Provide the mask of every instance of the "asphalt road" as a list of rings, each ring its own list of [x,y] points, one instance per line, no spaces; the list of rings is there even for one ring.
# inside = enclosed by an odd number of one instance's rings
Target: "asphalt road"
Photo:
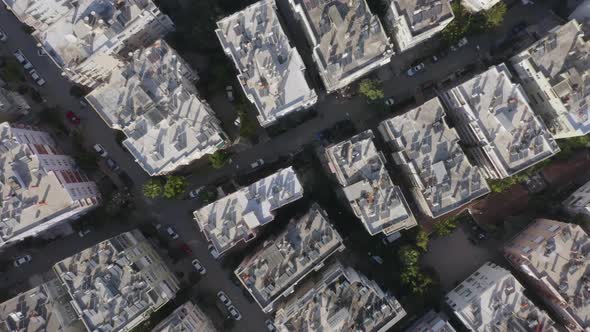
[[[0,10],[0,26],[9,36],[6,44],[0,44],[0,49],[11,52],[20,48],[48,83],[39,89],[49,105],[56,105],[63,114],[69,110],[77,111],[82,120],[82,130],[87,144],[101,143],[112,157],[137,185],[135,190],[139,190],[148,176],[132,157],[116,143],[114,133],[93,110],[88,110],[82,113],[78,99],[69,95],[69,91],[72,85],[62,76],[60,71],[48,57],[37,55],[36,41],[22,29],[22,24],[2,6]],[[332,126],[340,120],[349,119],[359,128],[372,127],[377,119],[388,114],[379,114],[360,97],[344,100],[322,94],[320,102],[316,106],[318,116],[266,142],[261,143],[247,150],[232,156],[233,163],[216,171],[206,167],[188,176],[192,186],[207,184],[223,177],[247,170],[252,162],[261,158],[269,163],[300,148],[314,140],[316,133]],[[195,255],[207,269],[209,273],[194,287],[205,292],[214,293],[221,288],[230,296],[244,318],[234,327],[236,331],[260,331],[264,329],[263,322],[266,318],[257,305],[244,297],[241,288],[235,286],[229,278],[231,272],[222,268],[207,251],[207,243],[189,215],[194,208],[190,201],[143,201],[141,193],[136,192],[138,207],[148,216],[158,219],[161,223],[173,225],[181,236],[181,241],[190,245]],[[409,56],[399,56],[390,67],[383,67],[379,76],[389,78],[384,84],[386,96],[392,96],[399,100],[413,94],[417,88],[426,82],[440,80],[469,64],[478,63],[482,54],[491,46],[491,36],[485,36],[454,53],[449,57],[435,64],[428,64],[425,72],[408,79],[403,73]],[[134,226],[114,223],[83,238],[74,235],[53,242],[42,248],[32,248],[33,264],[10,270],[0,276],[0,288],[10,286],[21,291],[28,289],[26,278],[46,272],[58,261],[73,254],[82,249]],[[518,20],[526,19],[532,21],[543,18],[544,11],[518,7],[510,10],[505,25],[507,30]],[[9,247],[0,256],[11,257],[19,253]]]

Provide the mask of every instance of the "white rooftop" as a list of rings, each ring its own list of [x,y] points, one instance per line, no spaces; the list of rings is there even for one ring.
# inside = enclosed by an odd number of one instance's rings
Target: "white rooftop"
[[[289,41],[279,21],[276,11],[275,0],[262,0],[217,22],[217,35],[226,53],[232,58],[239,73],[238,78],[245,93],[250,100],[256,107],[259,113],[258,120],[264,126],[274,123],[277,119],[291,112],[309,107],[317,102],[317,96],[314,90],[309,87],[305,77],[305,66],[301,57],[295,48],[290,46]]]
[[[538,219],[505,246],[504,253],[511,263],[534,281],[545,287],[546,292],[541,293],[542,297],[556,303],[569,314],[574,324],[580,326],[580,330],[590,328],[590,238],[581,227],[573,224],[544,219]]]
[[[58,277],[64,284],[73,299],[72,303],[83,321],[88,331],[128,331],[150,316],[146,315],[157,310],[174,297],[179,288],[176,278],[138,229],[118,235],[97,244],[57,263],[53,268]]]
[[[567,211],[574,215],[581,214],[585,215],[590,216],[590,181],[579,188],[574,192],[565,200],[563,204]]]
[[[510,331],[519,332],[557,332],[555,324],[545,311],[541,310],[523,294],[525,289],[509,271],[500,267],[493,263],[488,262],[446,295],[445,300],[460,320],[470,331],[485,332]]]
[[[399,187],[394,185],[385,167],[385,159],[381,152],[377,151],[372,140],[374,136],[370,129],[347,140],[326,148],[325,153],[330,168],[342,186],[345,194],[354,212],[361,220],[368,232],[372,235],[382,232],[387,236],[400,230],[413,227],[417,223]]]
[[[471,139],[478,142],[480,148],[496,169],[501,169],[503,177],[512,175],[556,154],[559,148],[549,132],[533,111],[520,85],[513,83],[507,68],[502,64],[490,68],[486,71],[444,93],[449,111],[454,113],[453,119],[460,119],[464,126],[469,127]]]
[[[456,332],[453,326],[448,322],[448,318],[443,314],[431,310],[417,321],[409,328],[404,331],[406,332]]]
[[[30,127],[11,125],[5,122],[0,124],[0,192],[2,196],[0,207],[0,245],[35,229],[42,230],[45,224],[57,220],[64,220],[80,211],[98,205],[100,194],[95,183],[90,181],[86,175],[77,168],[75,160],[64,154],[49,134],[35,130]],[[75,183],[80,183],[81,187],[76,187]]]
[[[590,76],[590,43],[586,41],[582,27],[575,19],[550,31],[547,36],[537,42],[511,59],[516,71],[523,81],[523,85],[529,94],[532,101],[539,103],[538,110],[545,118],[548,125],[556,134],[563,137],[584,135],[590,133],[590,110],[588,106],[590,99],[590,84],[586,86]]]
[[[307,275],[322,266],[325,260],[337,252],[345,249],[342,239],[338,233],[329,222],[326,214],[318,205],[314,205],[307,213],[300,218],[292,220],[285,231],[275,238],[267,240],[264,245],[253,254],[245,259],[235,271],[235,274],[265,312],[270,312],[273,308],[273,303],[292,292],[293,288]]]
[[[266,224],[274,219],[273,211],[283,206],[299,199],[303,196],[303,188],[293,168],[289,167],[273,174],[222,198],[194,212],[194,216],[199,228],[220,254],[230,249],[240,241],[248,241],[255,237],[256,228]]]
[[[435,218],[454,210],[491,191],[478,167],[471,164],[459,144],[459,137],[454,129],[448,127],[445,121],[445,112],[438,98],[433,98],[420,106],[402,115],[386,120],[380,124],[379,129],[385,138],[393,147],[395,151],[394,156],[396,163],[400,164],[413,185],[413,191],[423,209],[427,211],[430,216]]]
[[[296,331],[324,331],[345,332],[349,331],[384,332],[393,326],[407,314],[397,300],[391,295],[385,292],[374,282],[351,268],[341,266],[338,262],[323,269],[320,274],[309,279],[290,297],[280,305],[275,316],[275,325],[280,332]]]
[[[152,45],[132,53],[126,66],[119,68],[112,73],[109,81],[92,91],[86,98],[110,127],[122,130],[128,138],[123,143],[149,175],[164,174],[213,152],[225,145],[225,138],[219,123],[210,107],[196,95],[196,91],[191,81],[198,77],[170,45],[159,39]]]
[[[68,13],[74,6],[75,0],[3,0],[8,9],[24,23],[36,29],[41,30],[47,28],[47,26],[55,22]]]
[[[210,320],[202,311],[199,307],[190,301],[188,301],[176,309],[155,327],[151,332],[215,332],[216,330]]]
[[[393,53],[391,45],[377,16],[372,14],[365,0],[336,0],[332,1],[318,0],[289,0],[296,13],[303,22],[308,38],[313,49],[313,55],[324,83],[329,92],[343,87],[351,82],[351,78],[357,78],[388,62]]]
[[[461,5],[462,5],[472,12],[486,11],[490,9],[494,6],[502,1],[503,0],[461,0]]]

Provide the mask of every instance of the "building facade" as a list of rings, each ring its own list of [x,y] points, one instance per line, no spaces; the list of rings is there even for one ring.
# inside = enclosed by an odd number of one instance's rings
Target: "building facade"
[[[404,331],[407,332],[456,332],[455,328],[448,322],[448,318],[444,314],[436,312],[432,310],[423,316],[410,327]]]
[[[31,108],[30,106],[23,96],[16,92],[5,89],[0,87],[0,122],[11,121],[15,120],[22,115],[25,115],[29,113]]]
[[[100,202],[100,194],[96,184],[92,181],[78,168],[74,159],[64,153],[49,134],[28,126],[4,123],[0,125],[0,154],[2,158],[2,174],[0,178],[0,184],[3,200],[1,210],[2,217],[0,223],[0,247],[40,234],[67,221],[76,219],[98,206]]]
[[[190,301],[188,301],[176,309],[153,329],[152,332],[215,332],[216,330],[211,321],[203,312],[199,307]]]
[[[566,199],[563,203],[565,210],[573,217],[578,215],[582,215],[590,217],[590,182],[588,182],[579,188]]]

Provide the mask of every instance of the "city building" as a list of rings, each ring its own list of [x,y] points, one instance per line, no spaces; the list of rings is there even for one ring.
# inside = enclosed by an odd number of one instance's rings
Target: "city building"
[[[298,331],[324,331],[343,332],[348,331],[385,332],[393,326],[407,314],[395,297],[388,293],[383,291],[376,282],[367,278],[352,268],[345,267],[338,263],[334,263],[323,270],[312,278],[308,278],[290,297],[279,305],[275,317],[275,325],[280,332]]]
[[[79,332],[86,331],[70,302],[71,298],[67,292],[57,280],[54,279],[50,281],[25,292],[0,304],[0,331],[5,332]]]
[[[404,331],[407,332],[456,332],[452,325],[448,322],[448,318],[444,314],[435,312],[436,311],[431,310],[417,321],[409,328]]]
[[[542,161],[554,155],[559,151],[559,147],[545,126],[537,117],[531,108],[521,86],[512,82],[510,73],[504,64],[500,64],[445,92],[441,96],[449,115],[463,143],[467,146],[466,151],[483,172],[486,177],[497,179],[509,177]]]
[[[504,254],[513,267],[520,271],[527,281],[555,314],[557,319],[571,331],[587,331],[590,327],[590,266],[588,258],[590,251],[590,238],[580,226],[573,224],[544,219],[537,219],[504,247]]]
[[[293,168],[289,167],[281,170],[248,186],[243,188],[197,210],[193,214],[199,228],[214,247],[217,253],[221,255],[241,241],[247,242],[256,237],[256,229],[274,220],[273,211],[299,199],[303,196],[303,188]]]
[[[0,230],[0,247],[37,235],[69,220],[77,219],[98,205],[100,201],[100,194],[96,184],[87,177],[77,166],[74,159],[64,154],[50,135],[29,126],[1,123],[0,128],[0,167],[2,171],[0,177],[0,191],[2,195]]]
[[[572,216],[580,215],[584,215],[590,218],[590,181],[589,181],[570,195],[563,203],[565,210]]]
[[[454,129],[450,128],[445,121],[445,112],[438,98],[433,98],[420,106],[402,115],[383,121],[379,127],[379,131],[394,150],[393,159],[402,169],[412,186],[411,190],[419,207],[423,213],[431,217],[435,218],[455,210],[480,197],[491,192],[482,174],[477,166],[472,166],[459,144],[459,137]]]
[[[285,231],[274,239],[270,239],[252,255],[246,258],[235,271],[235,274],[266,314],[272,312],[275,303],[282,298],[292,293],[299,282],[312,272],[319,270],[327,259],[336,253],[343,251],[345,247],[339,234],[328,221],[328,216],[318,205],[314,205],[308,212],[300,218],[292,220]]]
[[[486,11],[490,9],[497,4],[501,2],[501,0],[461,0],[461,5],[466,8],[469,12],[476,13],[482,11]]]
[[[385,158],[382,153],[377,150],[373,142],[374,135],[370,129],[345,141],[330,146],[325,149],[325,156],[330,170],[336,177],[343,188],[343,192],[356,216],[360,219],[367,231],[373,236],[379,233],[389,236],[401,230],[410,228],[418,225],[410,209],[400,188],[393,183],[385,167]]]
[[[5,0],[13,10],[21,20],[35,28],[34,36],[48,55],[63,71],[63,75],[76,83],[93,89],[107,78],[113,70],[124,63],[121,57],[138,48],[149,45],[175,28],[169,17],[161,13],[154,3],[148,0]],[[45,10],[44,14],[38,14]]]
[[[226,145],[226,139],[219,122],[209,105],[198,97],[196,89],[192,83],[198,76],[166,42],[158,40],[153,44],[130,53],[124,65],[114,69],[108,81],[93,90],[86,98],[88,102],[111,128],[123,131],[127,138],[122,143],[147,173],[153,176],[166,174],[207,154],[211,154]]]
[[[532,108],[537,111],[557,139],[585,135],[590,133],[590,110],[586,104],[590,99],[590,89],[585,88],[585,78],[590,74],[590,44],[586,39],[581,25],[576,20],[572,20],[567,23],[557,27],[548,32],[547,36],[537,41],[533,45],[511,58],[512,64],[523,85],[531,101]]]
[[[422,43],[428,40],[444,29],[454,18],[453,12],[450,4],[450,0],[389,0],[385,21],[385,25],[391,30],[398,50],[402,52]]]
[[[487,262],[469,277],[446,295],[445,300],[459,320],[463,323],[468,330],[480,332],[497,331],[504,331],[557,332],[554,326],[555,324],[545,311],[541,310],[523,294],[525,289],[509,271],[491,262]]]
[[[277,14],[275,0],[262,0],[217,22],[217,28],[216,33],[225,52],[233,61],[239,73],[238,79],[246,96],[256,107],[259,113],[257,117],[261,125],[265,127],[275,123],[277,119],[292,112],[307,109],[316,103],[317,96],[314,90],[310,88],[306,80],[304,63],[296,48],[290,46],[289,41],[282,27]]]
[[[174,297],[179,289],[179,282],[172,271],[167,268],[164,262],[145,237],[137,229],[116,236],[97,244],[59,262],[52,267],[72,299],[71,304],[88,331],[129,331],[149,317],[151,313],[158,310]]]
[[[337,0],[333,1],[311,0],[289,0],[290,5],[296,17],[301,23],[313,52],[312,56],[328,93],[345,87],[361,77],[366,75],[375,69],[389,63],[393,52],[392,46],[377,16],[372,14],[365,0]]]
[[[216,330],[211,321],[202,311],[198,306],[189,301],[188,301],[176,309],[153,329],[152,332],[179,332],[183,331],[190,332],[214,332]]]
[[[31,108],[30,106],[23,96],[16,92],[5,89],[0,87],[0,123],[8,121],[14,121],[22,115],[25,115],[29,113]]]

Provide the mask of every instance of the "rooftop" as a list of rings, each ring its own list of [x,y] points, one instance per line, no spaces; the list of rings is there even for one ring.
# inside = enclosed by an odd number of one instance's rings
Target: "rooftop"
[[[286,294],[290,293],[295,285],[307,275],[314,271],[336,252],[344,250],[343,240],[327,219],[327,215],[318,205],[314,205],[303,217],[294,220],[288,225],[287,230],[274,239],[268,240],[256,253],[245,259],[235,271],[236,275],[265,312],[272,310],[273,303]]]
[[[384,291],[373,281],[368,279],[351,268],[347,268],[337,263],[327,267],[312,280],[310,279],[279,307],[275,316],[275,324],[279,331],[285,332],[290,331],[363,331],[367,332],[386,331],[406,315],[405,311],[394,297]]]
[[[453,14],[449,0],[392,0],[392,3],[396,8],[400,16],[403,16],[412,35],[415,36],[426,32],[429,30],[436,28],[443,22],[453,17]]]
[[[423,316],[417,321],[409,328],[404,331],[408,332],[456,332],[452,325],[448,322],[448,318],[444,315],[431,310],[427,314]]]
[[[3,0],[7,7],[13,13],[24,23],[36,29],[45,29],[49,25],[55,22],[68,13],[73,7],[74,2],[70,0],[66,1],[60,0]]]
[[[183,331],[190,332],[212,332],[216,331],[211,321],[205,315],[198,306],[189,301],[180,306],[176,310],[157,325],[151,332],[179,332]]]
[[[345,194],[355,212],[371,235],[381,232],[388,235],[403,229],[415,226],[416,222],[406,201],[399,187],[394,185],[384,165],[385,159],[381,152],[378,152],[372,140],[374,136],[372,131],[368,130],[347,140],[326,148],[325,152],[330,168],[342,186]]]
[[[538,219],[518,235],[504,248],[504,252],[509,261],[535,280],[541,280],[541,284],[548,288],[548,293],[544,296],[555,300],[584,328],[590,327],[590,259],[590,239],[581,227],[573,224],[543,219]]]
[[[504,177],[509,176],[529,167],[538,162],[550,157],[558,152],[559,148],[544,125],[537,117],[531,108],[521,87],[511,81],[511,77],[505,64],[493,67],[462,84],[447,91],[444,95],[451,111],[457,114],[456,118],[460,118],[470,130],[476,141],[495,167],[503,169]]]
[[[113,68],[117,65],[116,61],[110,57],[110,51],[118,52],[122,42],[132,37],[143,29],[151,22],[159,20],[160,12],[153,2],[149,0],[78,0],[65,14],[48,26],[36,31],[36,36],[55,61],[64,68],[73,68],[95,54],[100,56],[93,61],[108,64]]]
[[[65,290],[56,279],[50,281],[23,293],[0,304],[0,331],[7,332],[11,331],[26,332],[52,332],[56,331],[69,332],[79,332],[84,330],[83,326],[70,303],[71,299],[66,290]]]
[[[454,210],[485,194],[490,192],[486,182],[478,167],[472,165],[465,155],[459,143],[459,137],[454,129],[448,127],[444,119],[446,115],[438,98],[433,98],[422,105],[402,115],[387,120],[381,123],[379,129],[385,138],[395,149],[394,158],[398,164],[402,165],[414,185],[414,193],[431,216],[435,218]]]
[[[557,132],[571,130],[583,135],[590,133],[590,110],[588,106],[590,102],[590,84],[586,86],[590,72],[590,43],[584,39],[584,33],[579,22],[572,20],[567,23],[550,31],[548,35],[511,59],[517,72],[523,79],[525,88],[533,84],[543,90],[546,95],[531,93],[531,99],[550,103],[551,107],[548,124]]]
[[[79,171],[74,160],[62,152],[49,134],[31,129],[23,126],[12,126],[5,122],[0,124],[0,192],[2,196],[0,203],[0,245],[53,219],[68,215],[75,210],[81,210],[98,204],[100,195],[94,182],[90,182],[85,174]],[[74,188],[69,184],[73,182],[85,183],[84,188]]]
[[[590,181],[589,181],[570,195],[564,202],[564,205],[567,210],[574,215],[582,213],[580,214],[590,215]]]
[[[372,14],[365,0],[336,0],[332,1],[316,0],[289,0],[295,6],[301,6],[296,10],[305,22],[305,26],[314,51],[314,56],[324,83],[329,91],[342,87],[342,82],[353,76],[358,77],[374,68],[376,63],[383,64],[388,62],[393,52],[392,47],[377,16]]]
[[[167,173],[177,168],[216,150],[225,145],[224,135],[212,110],[206,103],[200,100],[191,81],[197,78],[196,74],[166,42],[159,40],[150,46],[131,53],[127,65],[116,70],[112,73],[109,81],[92,91],[86,98],[110,127],[122,130],[128,138],[123,143],[146,171],[152,176]]]
[[[73,300],[74,307],[89,331],[103,330],[108,331],[124,331],[132,328],[147,318],[147,314],[158,309],[174,297],[178,289],[178,281],[144,237],[137,229],[119,235],[97,244],[57,263],[53,268],[58,277],[64,284]]]
[[[308,107],[316,102],[317,96],[314,90],[310,89],[305,77],[305,66],[301,57],[295,48],[289,45],[289,41],[279,21],[274,0],[262,0],[240,11],[217,22],[217,35],[224,49],[233,60],[239,72],[238,79],[247,96],[255,105],[259,113],[258,120],[264,126],[271,124],[281,117],[292,111]]]
[[[489,261],[444,297],[447,303],[454,311],[457,316],[469,330],[481,332],[517,331],[528,332],[558,332],[552,325],[556,325],[547,314],[539,309],[523,294],[524,288],[510,272]]]
[[[240,241],[248,241],[256,236],[256,228],[266,224],[274,219],[273,211],[283,206],[299,199],[303,196],[303,188],[293,168],[289,167],[273,174],[222,198],[194,212],[194,216],[200,229],[220,254],[231,248]]]

